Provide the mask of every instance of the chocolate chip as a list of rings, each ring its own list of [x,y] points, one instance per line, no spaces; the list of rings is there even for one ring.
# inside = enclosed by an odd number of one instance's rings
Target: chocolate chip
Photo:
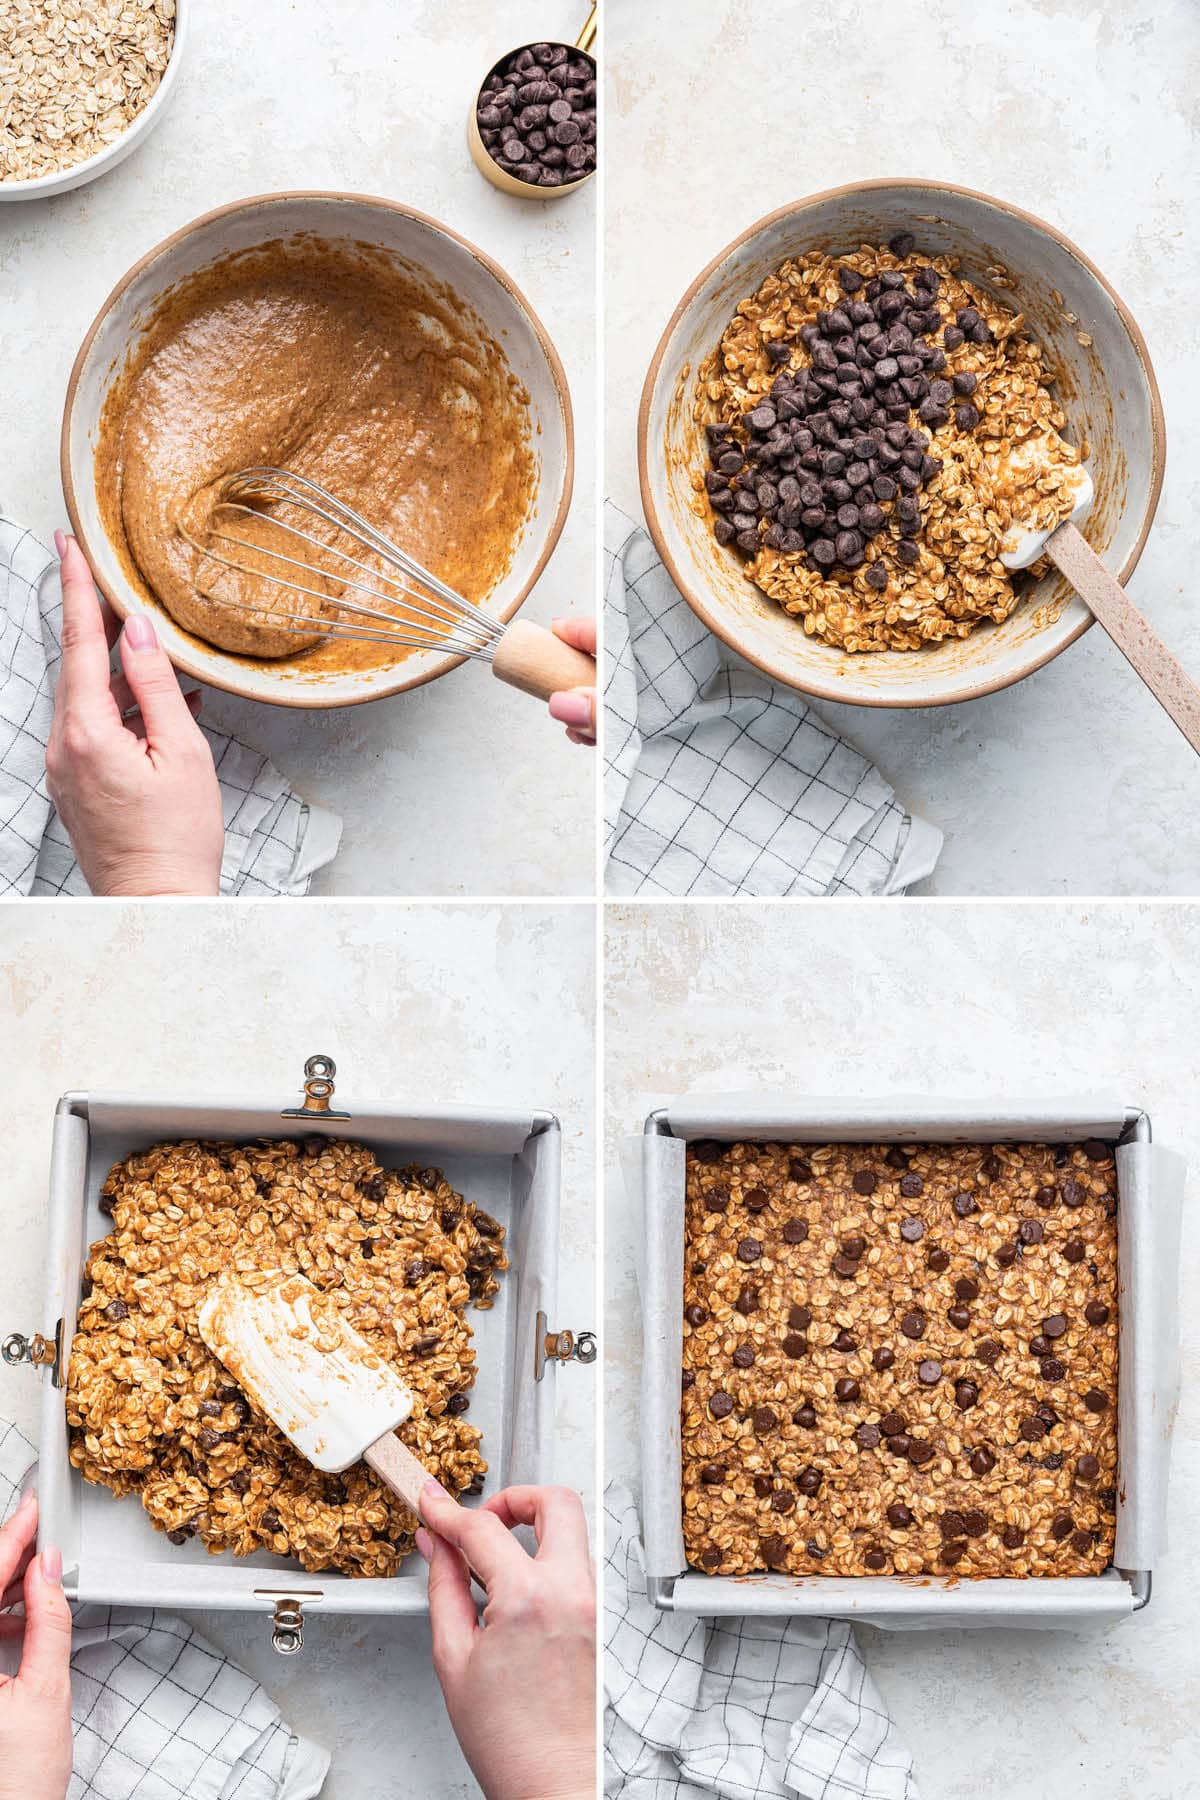
[[[470,1404],[468,1394],[459,1392],[451,1396],[447,1402],[446,1411],[450,1416],[461,1416],[467,1412]]]
[[[964,1219],[968,1217],[977,1210],[977,1203],[975,1198],[972,1194],[964,1192],[954,1197],[953,1208],[958,1217]]]
[[[1050,1355],[1053,1348],[1052,1340],[1040,1332],[1030,1342],[1029,1348],[1032,1355],[1036,1358],[1042,1358]]]
[[[873,1571],[883,1570],[887,1564],[886,1554],[880,1548],[876,1547],[867,1551],[864,1557],[865,1566]]]
[[[205,1451],[212,1451],[223,1441],[221,1433],[206,1427],[199,1432],[197,1441],[200,1448]]]
[[[1060,1192],[1064,1204],[1073,1208],[1083,1205],[1086,1199],[1086,1194],[1083,1188],[1072,1179],[1067,1178],[1061,1183]]]
[[[844,1404],[859,1398],[860,1390],[858,1381],[852,1378],[843,1378],[836,1381],[834,1390],[836,1399]]]
[[[987,1533],[989,1521],[986,1513],[979,1509],[970,1509],[964,1513],[963,1520],[965,1531],[968,1538],[978,1538],[983,1536]]]
[[[1067,1330],[1068,1324],[1066,1316],[1061,1313],[1056,1313],[1042,1320],[1042,1330],[1046,1337],[1055,1340],[1063,1336]]]
[[[838,1332],[833,1342],[832,1347],[835,1351],[846,1354],[853,1352],[858,1347],[855,1338],[847,1331],[843,1329]]]
[[[1101,1162],[1106,1160],[1110,1154],[1110,1146],[1100,1139],[1091,1139],[1083,1142],[1082,1149],[1088,1159],[1095,1162]]]
[[[994,1455],[986,1448],[981,1446],[974,1449],[969,1458],[969,1465],[973,1473],[982,1476],[988,1474],[994,1469],[996,1462]]]
[[[1088,1323],[1094,1326],[1104,1325],[1110,1317],[1110,1309],[1104,1302],[1097,1300],[1090,1300],[1085,1308],[1085,1317]]]
[[[816,1425],[817,1416],[814,1408],[808,1403],[795,1410],[792,1416],[792,1422],[803,1429],[811,1429]]]
[[[919,1174],[910,1173],[903,1176],[899,1184],[901,1194],[907,1198],[913,1198],[921,1195],[924,1187],[923,1179]]]
[[[904,1146],[893,1144],[887,1150],[885,1154],[885,1160],[890,1167],[903,1171],[907,1167],[911,1153]]]
[[[799,1360],[807,1354],[808,1344],[806,1337],[798,1333],[790,1333],[782,1339],[782,1350],[787,1357],[793,1360]]]
[[[911,1439],[907,1433],[901,1432],[887,1438],[887,1449],[894,1455],[898,1457],[907,1458],[911,1447]]]
[[[725,1190],[715,1190],[701,1197],[702,1202],[709,1212],[724,1213],[727,1209],[729,1202],[729,1193]]]
[[[1090,1389],[1084,1396],[1084,1404],[1088,1411],[1094,1414],[1099,1415],[1105,1412],[1109,1405],[1109,1399],[1106,1393],[1097,1389]]]
[[[803,1332],[808,1329],[812,1321],[811,1309],[803,1305],[793,1305],[789,1308],[788,1323],[794,1330]]]
[[[722,1553],[717,1547],[707,1547],[700,1552],[699,1561],[700,1565],[706,1572],[713,1572],[718,1569],[722,1560]],[[782,1539],[777,1541],[782,1543]]]
[[[950,1266],[950,1256],[946,1251],[939,1248],[933,1248],[927,1256],[927,1266],[933,1271],[937,1273],[945,1272]]]
[[[1067,1366],[1063,1361],[1055,1357],[1049,1356],[1042,1359],[1039,1372],[1042,1379],[1049,1382],[1058,1382],[1065,1378],[1067,1371]]]
[[[756,1358],[755,1350],[749,1345],[743,1344],[737,1346],[732,1353],[732,1360],[735,1366],[742,1368],[748,1368],[754,1365]]]
[[[793,1158],[789,1164],[789,1174],[791,1179],[799,1184],[806,1184],[812,1181],[813,1175],[811,1166],[806,1160]]]
[[[110,1218],[114,1216],[115,1206],[115,1201],[112,1195],[106,1194],[102,1194],[98,1202],[98,1209],[102,1215]]]
[[[1040,1221],[1033,1219],[1025,1219],[1018,1225],[1017,1236],[1020,1242],[1027,1246],[1042,1242],[1044,1237],[1044,1228]]]
[[[712,1140],[697,1140],[689,1145],[689,1155],[697,1162],[704,1165],[711,1165],[720,1159],[726,1147]],[[742,460],[740,450],[737,454],[739,468]]]
[[[977,1280],[970,1276],[963,1276],[958,1279],[955,1285],[956,1296],[959,1300],[968,1302],[977,1298],[980,1290]]]
[[[1066,1513],[1061,1513],[1055,1517],[1051,1524],[1050,1531],[1052,1538],[1057,1542],[1061,1542],[1071,1535],[1075,1528],[1075,1522],[1072,1516]]]
[[[860,1259],[865,1252],[867,1246],[865,1237],[854,1235],[842,1239],[840,1247],[843,1253],[854,1260]]]
[[[245,1494],[251,1486],[251,1476],[249,1471],[245,1469],[239,1469],[234,1471],[229,1480],[229,1487],[238,1494]]]
[[[906,1505],[900,1502],[894,1502],[888,1506],[886,1515],[889,1523],[898,1529],[905,1529],[912,1524],[914,1515]]]
[[[129,1317],[129,1308],[126,1302],[120,1298],[116,1298],[104,1307],[104,1315],[110,1322],[120,1322]]]
[[[788,1554],[788,1544],[786,1539],[778,1535],[771,1535],[760,1539],[759,1547],[764,1561],[769,1567],[777,1567],[786,1563]]]
[[[797,1480],[797,1486],[800,1492],[809,1496],[815,1495],[819,1490],[823,1481],[822,1471],[810,1466],[802,1470]]]
[[[987,1366],[994,1366],[998,1361],[1001,1354],[1001,1346],[993,1340],[985,1339],[976,1346],[975,1355],[976,1360]]]
[[[699,1479],[703,1485],[715,1485],[721,1482],[724,1476],[724,1469],[720,1464],[710,1462],[701,1467]],[[757,1477],[755,1485],[757,1490]]]
[[[685,1368],[681,1370],[681,1390],[686,1391],[694,1385],[695,1379],[695,1374],[693,1370]]]
[[[941,1514],[938,1522],[941,1535],[946,1539],[955,1539],[967,1536],[964,1515],[960,1512],[950,1508]]]
[[[763,1436],[776,1428],[778,1421],[776,1413],[771,1407],[763,1406],[754,1409],[750,1419],[756,1433]]]
[[[690,1303],[684,1310],[684,1318],[688,1325],[695,1328],[704,1324],[707,1318],[707,1314],[704,1308],[696,1303]]]
[[[1015,1263],[1017,1256],[1017,1247],[1012,1244],[999,1246],[995,1254],[997,1263],[1002,1267],[1010,1267]]]
[[[974,1382],[968,1379],[961,1379],[955,1383],[955,1404],[959,1410],[964,1411],[972,1409],[978,1402],[978,1387]]]
[[[1079,1555],[1090,1555],[1094,1548],[1092,1535],[1086,1530],[1077,1530],[1072,1535],[1070,1541],[1071,1548]]]
[[[832,1267],[837,1274],[846,1279],[852,1279],[859,1273],[860,1267],[858,1259],[840,1253],[833,1258]]]
[[[1078,1459],[1076,1466],[1076,1475],[1079,1480],[1085,1482],[1093,1482],[1098,1478],[1100,1471],[1100,1463],[1098,1458],[1090,1453],[1086,1453]]]
[[[869,1169],[858,1169],[852,1177],[852,1185],[855,1191],[861,1195],[866,1196],[872,1195],[876,1190],[878,1183],[876,1175]]]
[[[881,1440],[881,1433],[879,1427],[870,1423],[864,1423],[859,1426],[855,1434],[857,1443],[860,1449],[868,1450],[876,1448]]]
[[[934,1447],[926,1441],[913,1438],[908,1447],[908,1457],[913,1464],[919,1466],[929,1462],[935,1455]]]
[[[727,1417],[732,1413],[734,1406],[733,1398],[726,1392],[718,1389],[710,1398],[709,1407],[712,1416],[717,1419],[722,1419]]]
[[[1062,1252],[1064,1259],[1071,1264],[1079,1264],[1086,1258],[1086,1247],[1082,1239],[1072,1238],[1064,1244]]]
[[[1033,1415],[1023,1420],[1019,1427],[1019,1435],[1027,1442],[1039,1442],[1046,1436],[1047,1428],[1042,1420]]]
[[[888,247],[897,259],[903,261],[911,254],[915,244],[915,238],[913,234],[901,231],[888,240]]]
[[[971,1323],[971,1314],[969,1308],[963,1305],[957,1304],[948,1309],[947,1316],[949,1323],[959,1330],[965,1330]]]
[[[796,1496],[789,1488],[782,1488],[775,1491],[771,1499],[772,1509],[778,1513],[785,1514],[794,1510],[796,1503]]]
[[[895,1353],[889,1346],[881,1346],[874,1351],[872,1357],[873,1368],[877,1371],[882,1372],[892,1367],[895,1362]]]
[[[925,1359],[918,1366],[918,1379],[924,1385],[929,1386],[936,1385],[940,1380],[943,1372],[941,1363],[933,1359]]]
[[[207,1398],[199,1404],[199,1414],[203,1417],[215,1417],[220,1415],[223,1409],[221,1402]]]
[[[1058,1196],[1055,1189],[1050,1186],[1042,1185],[1036,1191],[1034,1197],[1036,1204],[1045,1209],[1051,1209],[1056,1205]]]
[[[417,1338],[411,1347],[414,1355],[420,1358],[430,1357],[439,1348],[441,1340],[438,1333],[426,1333]]]
[[[940,1552],[940,1560],[949,1567],[958,1563],[965,1556],[968,1547],[965,1541],[959,1540],[952,1542],[947,1542],[942,1545]]]
[[[809,1228],[806,1221],[796,1216],[787,1220],[783,1226],[782,1233],[784,1241],[790,1244],[797,1244],[806,1240],[809,1234]]]
[[[909,1338],[915,1340],[923,1336],[927,1327],[927,1315],[919,1309],[911,1309],[900,1319],[900,1330]]]
[[[743,1194],[743,1202],[749,1212],[757,1214],[765,1210],[769,1203],[769,1196],[763,1188],[755,1186],[749,1189]]]
[[[1001,1534],[1001,1541],[1007,1549],[1014,1550],[1021,1548],[1024,1544],[1026,1535],[1022,1529],[1014,1525],[1006,1525]]]
[[[760,1259],[762,1255],[762,1244],[756,1239],[749,1237],[744,1239],[738,1244],[737,1253],[738,1259],[747,1264],[752,1263]]]
[[[915,1243],[923,1237],[925,1229],[924,1221],[916,1218],[907,1218],[900,1223],[900,1235],[903,1240],[910,1243]]]

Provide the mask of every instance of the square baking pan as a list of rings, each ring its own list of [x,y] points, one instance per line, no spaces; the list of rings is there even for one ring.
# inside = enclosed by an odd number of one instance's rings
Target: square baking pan
[[[1184,1164],[1176,1153],[1154,1142],[1148,1113],[1102,1097],[1003,1102],[900,1097],[866,1100],[689,1095],[650,1115],[637,1148],[642,1206],[641,1308],[643,1329],[642,1518],[648,1595],[660,1609],[707,1616],[760,1614],[846,1617],[900,1630],[948,1624],[1059,1627],[1113,1621],[1149,1603],[1155,1557],[1161,1552],[1171,1431],[1178,1389],[1177,1265]],[[1115,1565],[1096,1577],[967,1579],[951,1576],[709,1576],[689,1568],[684,1551],[680,1420],[686,1149],[688,1140],[810,1142],[1076,1142],[1100,1138],[1115,1148],[1118,1197],[1118,1480]]]
[[[5,1346],[6,1359],[44,1361],[38,1477],[42,1535],[62,1547],[65,1589],[73,1601],[258,1611],[277,1616],[276,1648],[297,1649],[302,1613],[415,1614],[427,1610],[426,1565],[415,1554],[390,1578],[352,1578],[336,1572],[307,1573],[297,1562],[262,1551],[245,1558],[209,1554],[197,1541],[174,1547],[153,1525],[134,1495],[118,1499],[107,1488],[86,1483],[69,1462],[64,1396],[84,1262],[91,1243],[112,1229],[97,1203],[110,1166],[131,1152],[173,1139],[246,1140],[324,1135],[363,1141],[387,1167],[416,1163],[440,1167],[454,1187],[505,1225],[510,1264],[490,1309],[469,1314],[479,1360],[470,1416],[483,1433],[487,1494],[514,1483],[542,1483],[551,1477],[554,1404],[552,1369],[573,1354],[590,1361],[591,1338],[551,1331],[557,1262],[561,1140],[558,1123],[549,1112],[452,1105],[417,1112],[379,1106],[333,1111],[333,1064],[320,1057],[308,1063],[305,1106],[289,1106],[278,1097],[138,1097],[115,1093],[65,1093],[54,1120],[48,1213],[49,1239],[43,1313],[33,1342],[15,1335]]]

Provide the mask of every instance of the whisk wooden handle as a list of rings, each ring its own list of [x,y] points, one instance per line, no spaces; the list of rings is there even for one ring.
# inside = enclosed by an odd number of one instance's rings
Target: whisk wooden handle
[[[498,679],[544,701],[559,690],[596,686],[596,664],[592,658],[564,643],[550,631],[529,621],[518,620],[508,626],[496,649],[491,663]]]

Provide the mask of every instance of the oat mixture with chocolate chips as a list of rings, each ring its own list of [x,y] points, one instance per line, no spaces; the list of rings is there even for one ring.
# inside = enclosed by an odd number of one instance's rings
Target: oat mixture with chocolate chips
[[[349,1323],[400,1372],[414,1395],[413,1412],[398,1434],[452,1493],[480,1492],[485,1471],[478,1429],[466,1420],[476,1365],[467,1307],[489,1308],[507,1263],[501,1226],[453,1190],[436,1168],[385,1169],[363,1145],[315,1137],[302,1142],[166,1143],[123,1159],[108,1175],[100,1200],[114,1227],[90,1248],[69,1364],[67,1400],[71,1460],[87,1480],[139,1498],[156,1526],[178,1544],[197,1536],[209,1551],[247,1555],[260,1548],[296,1558],[306,1570],[338,1569],[351,1576],[390,1576],[414,1546],[417,1518],[360,1462],[338,1476],[316,1472],[231,1379],[200,1339],[196,1315],[214,1277],[225,1268],[296,1270],[333,1297]]]
[[[1099,1574],[1112,1560],[1115,1533],[1117,1346],[1116,1175],[1111,1146],[1094,1140],[1073,1146],[692,1144],[688,1149],[682,1379],[683,1521],[689,1563],[708,1573],[872,1574],[1037,1577]]]
[[[1089,452],[1060,438],[1065,422],[1039,347],[1023,332],[1024,319],[957,274],[957,259],[921,255],[911,234],[901,233],[885,247],[864,246],[850,256],[790,259],[737,308],[715,351],[700,364],[693,416],[706,428],[711,468],[694,474],[698,506],[711,518],[716,539],[745,556],[744,574],[804,625],[805,632],[847,652],[914,649],[969,634],[982,620],[1002,621],[1014,610],[1022,591],[999,560],[1000,543],[1015,517],[1049,530],[1072,511],[1074,471]],[[1033,438],[1040,446],[1031,466],[1013,451]]]

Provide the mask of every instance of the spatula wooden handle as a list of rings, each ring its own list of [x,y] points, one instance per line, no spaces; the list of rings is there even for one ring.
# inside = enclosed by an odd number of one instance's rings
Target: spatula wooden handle
[[[372,1443],[363,1453],[363,1458],[385,1484],[420,1517],[420,1504],[422,1492],[431,1473],[395,1433],[389,1433]]]
[[[1073,524],[1065,523],[1046,540],[1046,551],[1192,746],[1200,753],[1200,689],[1176,660]]]
[[[562,690],[596,686],[596,663],[591,657],[563,642],[550,631],[529,621],[517,620],[506,629],[494,653],[492,666],[497,677],[508,684],[539,699],[548,700],[553,693]]]

